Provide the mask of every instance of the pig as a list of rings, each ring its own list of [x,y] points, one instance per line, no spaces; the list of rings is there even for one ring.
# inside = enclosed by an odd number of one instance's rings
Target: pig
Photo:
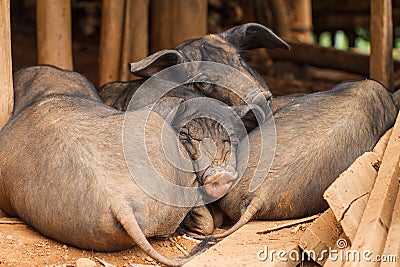
[[[272,48],[278,47],[283,48],[290,48],[287,44],[266,27],[255,23],[247,23],[224,32],[186,41],[179,45],[173,50],[166,50],[160,51],[136,63],[131,63],[131,69],[132,73],[144,79],[127,82],[114,82],[106,84],[99,89],[99,94],[105,104],[123,111],[127,110],[130,102],[140,86],[144,84],[146,80],[162,70],[180,63],[205,61],[219,63],[224,63],[237,69],[251,81],[254,87],[242,88],[237,82],[236,86],[240,88],[241,97],[234,92],[218,85],[201,71],[201,64],[191,65],[191,69],[187,70],[187,74],[192,77],[202,77],[199,82],[191,83],[189,79],[184,87],[180,85],[180,89],[168,92],[162,99],[157,112],[162,113],[164,118],[173,107],[187,100],[204,96],[219,100],[228,105],[232,105],[239,116],[243,118],[250,117],[252,113],[262,113],[268,104],[271,95],[265,82],[258,73],[253,70],[241,56],[242,51],[263,47]],[[187,149],[192,160],[197,160],[200,154],[205,155],[214,154],[210,152],[200,153],[199,144],[201,140],[211,139],[217,147],[216,156],[207,170],[201,170],[195,163],[194,168],[208,196],[217,199],[226,193],[236,178],[236,161],[227,162],[227,158],[235,158],[236,145],[221,125],[211,118],[207,118],[206,112],[202,118],[196,118],[188,122],[179,129],[181,142]],[[141,109],[152,104],[151,97],[145,95],[133,106],[132,109]],[[192,105],[189,112],[195,116],[200,114],[199,110],[194,109]],[[238,77],[228,71],[226,75],[232,75],[231,79],[239,81]],[[231,157],[225,157],[228,153]]]
[[[0,209],[9,215],[19,217],[35,229],[46,236],[70,245],[89,250],[104,251],[114,251],[128,248],[136,244],[154,259],[166,265],[175,266],[183,265],[188,259],[169,259],[157,252],[145,238],[150,237],[166,236],[173,233],[186,216],[190,208],[166,204],[148,195],[139,185],[131,174],[124,156],[122,136],[124,117],[130,116],[135,123],[127,127],[128,147],[138,146],[137,135],[144,130],[149,144],[147,151],[152,163],[167,181],[179,185],[189,187],[197,185],[196,178],[192,171],[183,171],[172,165],[160,151],[167,150],[172,155],[187,151],[175,145],[172,139],[176,138],[176,134],[172,128],[164,123],[164,119],[158,114],[141,110],[124,113],[105,105],[98,96],[95,88],[80,74],[50,66],[42,65],[23,69],[14,74],[15,105],[12,116],[0,132]],[[175,195],[166,193],[172,201],[191,197],[184,194]],[[146,155],[134,155],[130,160],[140,164]],[[151,176],[143,177],[156,187],[160,185]],[[161,144],[161,129],[165,142]],[[145,122],[146,126],[141,127],[140,122]]]
[[[378,82],[370,80],[344,82],[335,86],[332,90],[303,96],[278,109],[274,114],[273,118],[275,122],[277,135],[277,144],[275,152],[272,146],[262,146],[261,138],[269,139],[273,136],[261,136],[263,128],[271,127],[272,117],[259,127],[250,133],[248,137],[250,145],[249,161],[247,165],[242,165],[237,168],[246,168],[244,175],[225,196],[218,201],[218,206],[232,221],[237,221],[235,225],[222,234],[213,235],[212,238],[222,238],[237,230],[251,219],[268,220],[291,219],[311,215],[322,211],[327,208],[327,204],[322,197],[323,193],[332,182],[358,157],[367,151],[371,151],[377,141],[394,123],[398,111],[391,94]],[[256,188],[249,189],[256,169],[266,167],[258,165],[261,150],[268,157],[275,155],[269,172],[264,174],[265,180]],[[245,142],[241,141],[238,149],[240,158]]]
[[[255,87],[243,88],[239,91],[234,88],[224,88],[215,84],[215,81],[209,81],[199,69],[194,69],[189,71],[192,77],[199,77],[204,79],[204,82],[196,82],[190,85],[202,95],[211,97],[219,100],[229,105],[242,105],[246,103],[260,105],[264,108],[264,100],[270,101],[272,96],[264,80],[247,62],[243,57],[243,52],[249,50],[263,47],[268,48],[278,48],[289,49],[289,45],[277,36],[269,29],[257,23],[249,23],[240,25],[218,34],[211,34],[204,37],[185,41],[172,50],[165,50],[159,51],[140,61],[130,64],[131,73],[144,79],[125,82],[113,82],[103,85],[99,90],[99,94],[104,103],[125,111],[132,96],[144,81],[158,72],[169,67],[182,63],[201,61],[213,62],[227,65],[239,71],[254,83]],[[234,81],[237,77],[233,76],[230,78]],[[241,87],[238,82],[235,87]],[[240,95],[234,93],[240,91]]]

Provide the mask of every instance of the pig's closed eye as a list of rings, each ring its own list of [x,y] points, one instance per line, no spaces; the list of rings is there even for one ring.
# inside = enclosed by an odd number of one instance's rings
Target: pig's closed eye
[[[195,86],[198,90],[207,95],[211,94],[214,88],[214,85],[212,83],[206,82],[199,82],[195,84]]]
[[[182,140],[187,140],[185,141],[190,140],[190,135],[189,137],[188,133],[184,132],[180,132],[179,134],[179,138]]]

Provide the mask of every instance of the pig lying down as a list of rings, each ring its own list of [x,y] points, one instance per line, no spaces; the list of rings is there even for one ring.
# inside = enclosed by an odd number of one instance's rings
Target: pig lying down
[[[146,237],[166,236],[174,232],[188,212],[189,208],[172,206],[160,202],[144,193],[132,177],[126,165],[122,145],[122,131],[124,114],[103,104],[97,95],[96,90],[84,77],[74,72],[65,71],[49,66],[37,66],[20,70],[14,77],[15,105],[13,114],[0,133],[0,209],[12,216],[18,216],[34,228],[45,235],[70,245],[86,249],[102,251],[115,251],[137,245],[156,260],[167,265],[182,265],[184,260],[171,260],[159,254],[147,241]],[[164,121],[157,113],[151,112],[144,129],[138,128],[131,133],[130,145],[136,146],[135,134],[144,130],[149,141],[148,153],[153,159],[153,163],[161,173],[163,177],[172,183],[184,186],[196,185],[194,172],[183,172],[172,165],[160,151],[166,146],[170,153],[180,153],[178,147],[169,145],[175,142],[166,142],[161,147],[160,136]],[[140,124],[146,119],[143,111],[135,111],[129,114]],[[175,138],[174,130],[166,125],[163,130],[163,138]],[[184,194],[169,198],[184,198]],[[134,124],[130,129],[135,130]]]
[[[221,86],[200,68],[194,64],[188,66],[187,72],[189,76],[197,78],[195,82],[188,81],[184,86],[168,92],[164,95],[159,91],[160,100],[154,110],[165,118],[173,107],[188,100],[204,96],[216,99],[235,107],[238,116],[242,117],[246,124],[247,117],[252,117],[249,106],[253,106],[253,112],[264,113],[268,105],[271,95],[265,82],[257,72],[252,69],[242,57],[242,51],[263,47],[270,48],[289,48],[286,43],[264,26],[254,23],[250,23],[235,27],[225,32],[183,42],[173,50],[166,50],[160,51],[138,62],[131,63],[131,70],[135,75],[143,77],[143,79],[129,82],[110,82],[99,89],[99,95],[106,104],[123,111],[127,110],[132,98],[143,84],[161,71],[179,64],[203,61],[208,62],[219,63],[216,68],[221,69],[223,64],[234,68],[254,84],[254,87],[245,87],[237,76],[229,72],[223,78],[232,81],[233,86],[240,94]],[[204,185],[205,190],[209,197],[217,199],[224,195],[228,190],[237,176],[236,157],[237,142],[233,142],[226,130],[206,113],[201,117],[198,111],[189,107],[184,113],[194,114],[198,117],[175,129],[179,134],[180,141],[187,150],[193,162],[199,160],[199,155],[215,154],[205,150],[200,154],[200,144],[202,140],[211,139],[216,147],[215,156],[208,168],[204,170],[194,164],[193,169],[197,173],[199,182]],[[148,101],[151,90],[130,107],[130,109],[140,109],[152,103]],[[210,232],[210,226],[195,230],[205,234]],[[248,106],[243,104],[249,102]],[[227,153],[231,157],[226,157]]]
[[[238,229],[251,219],[264,219],[268,220],[289,219],[308,216],[322,211],[328,207],[322,196],[327,187],[363,153],[371,150],[385,131],[393,125],[397,114],[397,109],[390,93],[379,83],[369,80],[340,83],[329,91],[309,95],[298,98],[277,110],[274,114],[277,134],[277,144],[275,153],[272,165],[262,184],[254,191],[249,190],[260,156],[261,138],[269,138],[260,135],[262,128],[268,124],[262,125],[249,134],[250,150],[250,158],[247,166],[238,166],[246,169],[244,176],[232,189],[228,194],[218,201],[218,205],[225,214],[231,219],[238,222],[230,229],[224,233],[212,236],[217,239],[226,236]],[[242,150],[239,143],[239,157]]]
[[[243,57],[243,52],[249,50],[263,47],[272,49],[277,48],[289,49],[289,46],[269,29],[257,23],[248,23],[230,29],[221,33],[208,35],[204,37],[185,41],[172,50],[164,50],[157,52],[142,60],[131,64],[131,72],[144,79],[127,82],[113,82],[106,84],[99,89],[99,94],[104,103],[120,110],[126,110],[132,97],[144,81],[158,72],[167,68],[178,64],[199,61],[213,62],[223,64],[234,68],[253,82],[255,86],[247,88],[241,86],[236,76],[229,77],[229,73],[225,78],[233,81],[241,95],[234,93],[236,88],[225,88],[220,86],[195,67],[188,71],[192,77],[198,77],[198,81],[204,79],[204,82],[197,82],[186,85],[199,93],[199,94],[217,99],[229,105],[239,106],[245,103],[260,105],[264,110],[263,103],[270,100],[271,94],[264,80],[248,63]],[[261,96],[258,92],[262,92]]]

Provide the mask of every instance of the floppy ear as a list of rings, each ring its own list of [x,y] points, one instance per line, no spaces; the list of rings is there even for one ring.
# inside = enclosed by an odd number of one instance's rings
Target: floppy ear
[[[272,116],[272,111],[269,109],[264,109],[261,107],[257,105],[253,104],[248,104],[250,105],[236,106],[234,108],[235,111],[241,119],[245,126],[248,133],[250,132],[261,125],[271,116]]]
[[[248,50],[265,47],[266,48],[281,48],[290,49],[290,46],[275,34],[271,30],[264,26],[260,24],[256,23],[249,23],[234,27],[226,31],[219,34],[218,35],[238,49],[241,50]]]
[[[182,55],[178,51],[174,50],[163,50],[155,53],[137,62],[130,63],[130,71],[135,75],[141,77],[149,77],[162,70],[166,68],[183,62],[184,60]]]

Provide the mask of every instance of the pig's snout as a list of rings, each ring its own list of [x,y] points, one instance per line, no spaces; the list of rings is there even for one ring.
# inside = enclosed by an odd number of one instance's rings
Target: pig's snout
[[[237,177],[237,173],[233,170],[222,169],[218,168],[211,168],[211,170],[207,170],[205,176],[204,189],[207,195],[215,199],[218,199],[225,195],[229,190]]]

